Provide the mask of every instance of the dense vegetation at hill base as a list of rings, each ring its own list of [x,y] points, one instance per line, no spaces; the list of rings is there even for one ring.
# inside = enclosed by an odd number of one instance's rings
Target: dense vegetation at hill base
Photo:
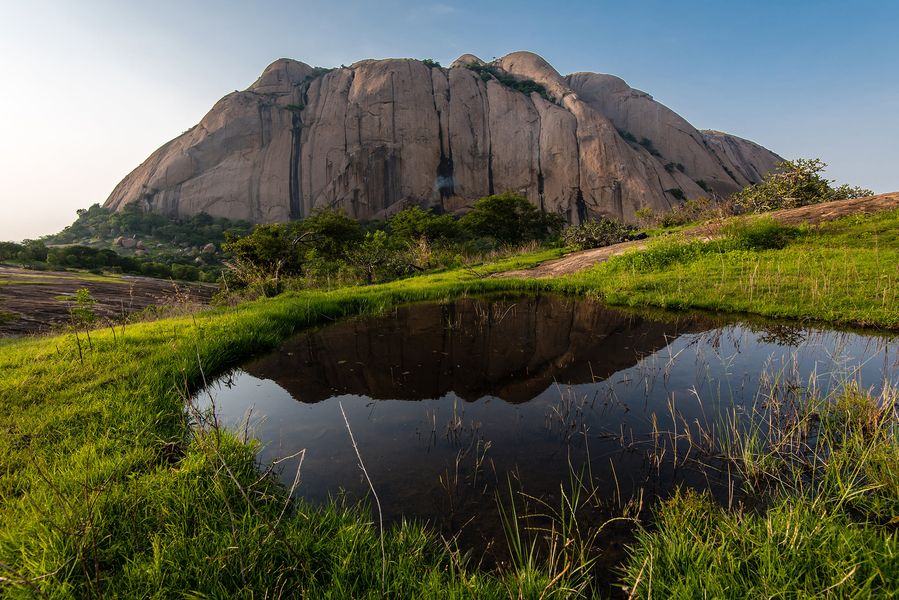
[[[95,204],[87,209],[79,210],[77,220],[61,232],[38,240],[26,240],[21,243],[0,242],[0,260],[38,270],[81,269],[96,272],[125,273],[187,281],[215,282],[220,278],[223,256],[220,250],[226,234],[247,235],[253,226],[246,222],[211,217],[205,214],[184,218],[172,218],[142,210],[137,204],[129,205],[119,212],[114,212]]]

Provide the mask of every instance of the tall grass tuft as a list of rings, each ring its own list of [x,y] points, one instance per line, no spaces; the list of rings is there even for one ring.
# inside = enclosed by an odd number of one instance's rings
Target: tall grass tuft
[[[715,456],[724,460],[737,471],[753,503],[729,510],[714,502],[708,494],[691,491],[679,492],[657,510],[653,529],[640,529],[624,571],[631,595],[642,597],[892,597],[899,593],[899,535],[896,528],[899,496],[899,392],[887,385],[881,394],[864,391],[850,381],[831,394],[797,394],[793,385],[775,386],[748,419],[731,417],[717,432]]]

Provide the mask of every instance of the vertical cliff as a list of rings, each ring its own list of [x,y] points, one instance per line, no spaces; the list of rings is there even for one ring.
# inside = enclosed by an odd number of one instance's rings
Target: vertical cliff
[[[410,203],[458,212],[483,195],[510,191],[520,193],[545,210],[562,213],[571,223],[606,214],[631,221],[639,207],[665,210],[681,198],[712,194],[721,197],[762,178],[781,158],[756,144],[720,132],[700,131],[650,97],[610,75],[579,73],[563,77],[538,55],[518,51],[489,64],[467,54],[445,69],[409,59],[365,60],[344,68],[325,70],[287,59],[276,60],[249,89],[224,96],[196,126],[157,150],[114,189],[105,206],[116,209],[134,201],[151,210],[179,216],[200,213],[265,223],[301,218],[320,206],[343,207],[356,218],[382,218]]]

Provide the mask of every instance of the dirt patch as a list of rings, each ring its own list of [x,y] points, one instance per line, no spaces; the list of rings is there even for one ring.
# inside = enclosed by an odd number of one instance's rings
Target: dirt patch
[[[14,267],[0,266],[0,337],[17,336],[49,332],[62,327],[70,321],[70,303],[65,300],[81,288],[88,288],[96,302],[95,311],[103,320],[120,321],[123,317],[151,306],[172,306],[178,304],[207,304],[217,290],[213,285],[172,283],[172,281],[125,275],[119,277],[63,272],[36,272]]]
[[[899,208],[899,192],[868,197],[836,201],[792,209],[770,212],[771,217],[785,224],[815,224],[835,220],[846,216],[871,214]],[[558,259],[545,262],[533,268],[516,270],[497,273],[493,277],[541,278],[565,275],[589,268],[606,261],[611,257],[629,250],[645,247],[649,240],[638,240],[613,245],[601,248],[575,252]],[[720,224],[710,223],[701,225],[684,230],[681,235],[688,238],[701,239],[710,239],[716,236],[720,228]]]

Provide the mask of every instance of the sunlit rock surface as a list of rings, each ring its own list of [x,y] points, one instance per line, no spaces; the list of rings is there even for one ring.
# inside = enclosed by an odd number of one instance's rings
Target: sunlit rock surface
[[[665,211],[681,197],[724,196],[763,177],[781,158],[757,144],[720,132],[700,131],[647,94],[610,75],[578,73],[563,77],[539,55],[517,51],[488,64],[467,53],[444,69],[409,59],[365,60],[323,73],[301,62],[283,58],[271,64],[250,88],[227,95],[193,128],[158,149],[114,188],[105,205],[115,210],[136,201],[148,209],[171,215],[207,214],[257,222],[276,222],[305,217],[316,207],[341,207],[359,219],[383,218],[411,203],[451,212],[464,210],[475,199],[493,193],[518,192],[545,210],[563,214],[570,223],[605,215],[632,221],[641,206]],[[524,93],[471,66],[491,69],[502,76],[541,83],[547,93]]]

